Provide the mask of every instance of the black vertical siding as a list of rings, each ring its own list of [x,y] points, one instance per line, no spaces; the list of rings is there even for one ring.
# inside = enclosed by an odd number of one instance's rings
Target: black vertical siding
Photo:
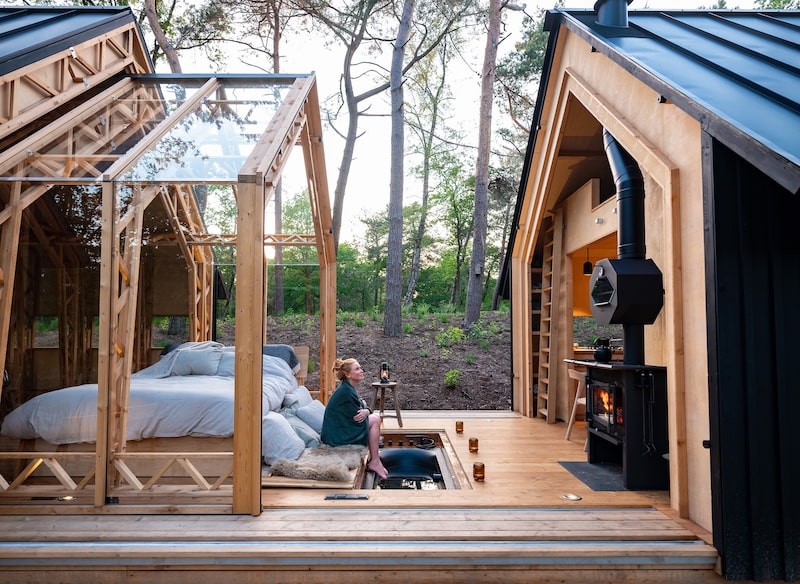
[[[800,578],[800,385],[800,229],[800,198],[790,193],[721,144],[707,138],[705,151],[713,161],[713,171],[706,181],[706,231],[710,289],[715,291],[709,298],[709,348],[712,486],[714,497],[714,540],[723,558],[724,575],[729,579],[794,580]]]

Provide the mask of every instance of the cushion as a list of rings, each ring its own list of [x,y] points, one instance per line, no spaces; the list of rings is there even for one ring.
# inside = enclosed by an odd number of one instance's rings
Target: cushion
[[[283,406],[286,407],[296,406],[298,408],[306,405],[313,401],[313,398],[306,387],[298,385],[289,390],[286,394],[283,401]]]
[[[224,351],[221,356],[216,373],[216,375],[221,376],[233,377],[234,375],[235,353],[231,351]]]
[[[172,366],[171,375],[181,376],[194,375],[216,375],[219,363],[222,357],[222,353],[218,348],[197,350],[189,349],[179,349]]]
[[[318,400],[312,400],[311,402],[297,409],[296,412],[297,417],[299,418],[318,433],[321,433],[325,409],[325,406]]]
[[[318,432],[317,432],[297,416],[284,412],[284,416],[287,420],[295,432],[304,442],[306,448],[318,448],[320,445],[320,437]]]
[[[305,451],[305,444],[286,419],[278,413],[269,411],[262,419],[262,455],[266,464],[271,464],[280,459],[296,460]]]

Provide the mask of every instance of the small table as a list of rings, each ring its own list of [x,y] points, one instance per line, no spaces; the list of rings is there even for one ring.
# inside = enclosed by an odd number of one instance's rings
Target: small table
[[[371,384],[374,391],[372,406],[373,411],[377,409],[378,401],[378,395],[380,392],[379,409],[379,414],[383,420],[384,414],[385,393],[387,389],[391,390],[395,410],[395,414],[386,414],[387,417],[396,417],[398,421],[399,427],[403,427],[400,407],[398,399],[397,382],[391,381],[389,382],[374,382]]]

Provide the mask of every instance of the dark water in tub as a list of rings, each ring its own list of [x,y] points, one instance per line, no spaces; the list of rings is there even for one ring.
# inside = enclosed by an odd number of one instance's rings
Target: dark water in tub
[[[394,448],[381,450],[380,458],[388,472],[388,478],[379,482],[378,487],[382,489],[432,489],[443,488],[441,470],[435,453],[431,451],[417,448]]]

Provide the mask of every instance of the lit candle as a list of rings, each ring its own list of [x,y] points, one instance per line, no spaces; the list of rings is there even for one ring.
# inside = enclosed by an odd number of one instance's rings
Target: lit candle
[[[478,447],[479,443],[478,438],[474,437],[470,437],[472,438],[469,438],[469,452],[472,453],[477,453],[478,451]]]
[[[389,383],[389,364],[386,362],[382,362],[380,369],[380,379],[381,383]]]
[[[460,434],[463,433],[463,421],[455,421],[455,425],[456,433]]]
[[[482,482],[485,480],[485,468],[484,463],[480,462],[475,462],[473,465],[473,477],[475,481]]]

